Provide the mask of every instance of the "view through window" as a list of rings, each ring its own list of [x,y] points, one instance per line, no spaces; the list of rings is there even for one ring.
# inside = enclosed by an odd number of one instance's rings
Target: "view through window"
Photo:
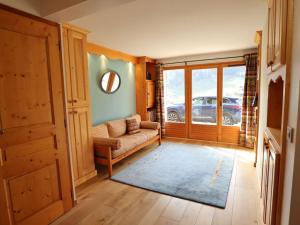
[[[192,70],[192,123],[197,124],[205,124],[216,125],[217,121],[217,68],[209,68],[207,69],[198,69]]]
[[[246,68],[245,66],[235,66],[231,67],[227,67],[223,68],[223,106],[222,125],[240,125],[241,121],[242,109],[242,103],[243,99],[244,87]]]
[[[185,122],[185,73],[184,69],[177,69],[175,70],[165,70],[163,71],[164,81],[164,89],[165,107],[166,121],[169,122]]]
[[[217,97],[218,89],[218,68],[201,68],[201,69],[192,69],[192,91],[191,89],[192,97],[192,110],[191,115],[193,124],[197,124],[216,125],[218,122],[217,111],[218,95]],[[223,91],[222,117],[220,121],[223,126],[237,126],[241,124],[242,106],[246,67],[244,66],[232,66],[223,68],[223,76],[222,93]],[[174,122],[185,123],[185,69],[176,69],[174,70],[164,70],[163,74],[164,78],[165,118],[167,122]]]

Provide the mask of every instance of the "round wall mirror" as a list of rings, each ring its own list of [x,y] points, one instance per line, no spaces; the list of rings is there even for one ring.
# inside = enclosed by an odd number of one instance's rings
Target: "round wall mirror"
[[[99,85],[103,92],[108,93],[106,94],[111,94],[115,92],[119,89],[121,82],[121,80],[119,74],[114,71],[106,71],[100,78],[100,80]]]

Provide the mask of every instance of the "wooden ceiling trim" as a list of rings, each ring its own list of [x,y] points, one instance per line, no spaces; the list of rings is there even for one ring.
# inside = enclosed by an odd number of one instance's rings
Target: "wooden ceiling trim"
[[[87,46],[88,53],[100,55],[104,55],[109,58],[112,59],[123,60],[121,61],[132,62],[133,64],[137,64],[138,62],[138,58],[134,56],[118,51],[102,46],[92,43],[88,43]]]

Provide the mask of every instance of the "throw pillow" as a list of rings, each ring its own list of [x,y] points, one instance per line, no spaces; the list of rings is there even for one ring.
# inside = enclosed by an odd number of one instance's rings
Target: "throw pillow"
[[[138,124],[136,120],[137,119],[127,119],[126,121],[127,133],[130,134],[134,134],[140,132]]]

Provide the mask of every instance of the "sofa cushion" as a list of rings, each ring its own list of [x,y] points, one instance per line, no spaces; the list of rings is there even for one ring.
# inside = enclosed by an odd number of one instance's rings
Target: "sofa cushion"
[[[115,158],[120,155],[126,152],[143,143],[147,141],[147,140],[146,136],[142,135],[140,134],[142,133],[138,133],[136,134],[128,135],[124,135],[118,138],[121,140],[121,148],[117,150],[113,150],[112,153],[112,157]]]
[[[140,129],[141,133],[141,134],[145,136],[147,140],[149,140],[153,138],[157,135],[158,135],[158,130],[148,129]]]
[[[138,126],[140,129],[141,117],[139,114],[134,114],[136,115],[132,115],[132,116],[125,119],[136,119]]]
[[[119,139],[121,140],[121,148],[117,150],[113,150],[112,153],[112,157],[115,158],[124,153],[132,149],[137,146],[142,144],[158,135],[158,130],[146,129],[140,129],[140,133],[129,135],[124,135],[118,138]]]
[[[127,133],[130,134],[138,133],[139,131],[139,127],[135,118],[131,118],[133,119],[126,119],[126,121]]]
[[[107,125],[105,124],[100,124],[98,125],[93,127],[92,130],[92,136],[95,138],[107,138],[109,137],[108,128],[107,130]]]
[[[140,132],[140,130],[138,128],[137,130],[133,130],[127,133],[130,135],[132,135]]]
[[[142,128],[149,129],[159,129],[160,127],[160,123],[156,122],[148,121],[141,121],[140,127]]]
[[[125,134],[126,134],[126,121],[125,119],[122,119],[118,120],[108,121],[107,124],[108,132],[110,137],[119,137]]]

